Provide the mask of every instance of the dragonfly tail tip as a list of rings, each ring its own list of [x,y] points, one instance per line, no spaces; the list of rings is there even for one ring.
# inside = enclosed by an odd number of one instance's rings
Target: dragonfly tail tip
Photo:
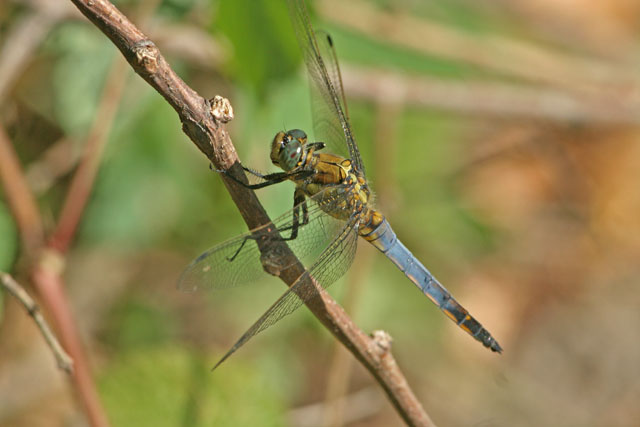
[[[211,371],[212,372],[220,365],[226,360],[235,352],[235,348],[231,348],[233,349],[231,350],[224,355],[212,368]]]

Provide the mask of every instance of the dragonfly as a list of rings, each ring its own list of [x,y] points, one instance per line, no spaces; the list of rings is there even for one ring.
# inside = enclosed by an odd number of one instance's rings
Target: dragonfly
[[[359,237],[373,245],[395,264],[413,284],[462,329],[490,350],[500,353],[502,348],[489,332],[477,321],[400,241],[383,214],[373,206],[371,191],[365,176],[365,169],[350,125],[340,70],[332,39],[327,33],[313,30],[304,0],[287,0],[294,31],[303,55],[311,87],[313,129],[317,141],[311,141],[305,132],[299,129],[278,132],[272,141],[270,159],[282,171],[266,174],[242,165],[248,180],[242,180],[223,170],[219,171],[245,187],[255,190],[290,180],[295,184],[293,209],[268,223],[207,250],[186,268],[179,281],[179,288],[185,291],[230,288],[245,284],[258,283],[260,275],[279,271],[300,260],[306,268],[283,295],[253,324],[215,365],[214,369],[255,336],[317,295],[319,287],[326,289],[348,270],[354,258]],[[292,261],[284,261],[278,250],[284,242],[295,255]]]

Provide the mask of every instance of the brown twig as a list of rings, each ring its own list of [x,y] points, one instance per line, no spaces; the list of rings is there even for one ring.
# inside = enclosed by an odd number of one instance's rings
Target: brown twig
[[[72,356],[74,360],[75,367],[72,378],[77,392],[91,425],[103,427],[109,425],[105,412],[101,404],[90,369],[88,360],[78,330],[77,323],[73,318],[71,309],[64,291],[65,287],[62,275],[64,260],[62,255],[54,249],[44,249],[38,261],[31,272],[31,278],[43,302],[47,301],[47,309],[61,338],[63,345]]]
[[[119,105],[125,86],[128,75],[126,62],[116,57],[106,80],[93,124],[88,134],[84,152],[65,199],[58,222],[38,263],[32,273],[32,278],[44,300],[48,302],[49,309],[59,329],[63,341],[76,361],[77,373],[74,377],[77,389],[90,421],[94,426],[108,426],[108,421],[97,392],[75,320],[73,318],[64,290],[62,275],[64,256],[73,240],[83,215],[94,184],[109,132]],[[157,2],[145,2],[138,11],[145,19],[157,7]]]
[[[22,286],[20,286],[8,273],[0,272],[0,282],[8,292],[12,295],[24,306],[28,313],[34,320],[41,332],[47,344],[50,348],[57,362],[59,368],[70,374],[73,372],[73,361],[69,355],[63,349],[40,312],[39,307]]]
[[[210,113],[210,104],[185,84],[171,69],[155,45],[107,0],[72,0],[82,13],[110,38],[138,74],[160,93],[177,112],[186,134],[217,168],[228,169],[230,173],[240,176],[241,167],[234,147],[226,130]],[[355,356],[372,374],[383,388],[396,409],[407,424],[424,426],[433,424],[410,388],[390,352],[388,347],[364,334],[326,292],[319,290],[317,297],[306,303],[310,310]],[[269,218],[253,192],[227,178],[222,178],[240,213],[250,229],[270,222]],[[304,268],[299,262],[280,272],[280,278],[289,286],[303,274]],[[285,243],[276,250],[286,258],[294,256]]]
[[[67,250],[82,215],[95,175],[109,125],[116,108],[124,82],[123,72],[127,69],[123,61],[120,66],[115,65],[105,89],[105,93],[98,117],[90,134],[84,161],[75,176],[63,210],[63,214],[48,249],[44,249],[44,234],[41,220],[33,196],[6,135],[0,130],[0,174],[9,203],[19,228],[24,250],[30,260],[35,262],[31,269],[30,276],[42,299],[43,305],[49,313],[65,347],[73,357],[75,364],[72,379],[89,420],[93,426],[107,426],[108,422],[100,402],[78,331],[77,325],[72,316],[64,290],[65,286],[62,277],[62,266],[64,262],[60,251]],[[62,6],[57,2],[46,1],[36,4],[40,9],[23,25],[27,29],[37,26],[36,31],[21,31],[17,27],[12,38],[5,43],[2,56],[9,55],[12,45],[21,44],[21,49],[36,46],[54,23],[61,18],[70,14],[68,6]],[[1,83],[7,87],[26,59],[19,55],[20,61],[12,60],[2,67]]]
[[[71,377],[91,424],[95,426],[108,426],[106,416],[101,406],[85,354],[82,347],[76,324],[73,320],[64,291],[62,272],[63,259],[58,251],[44,248],[43,229],[41,219],[37,209],[33,195],[26,183],[26,179],[7,136],[0,126],[0,179],[7,195],[8,203],[18,226],[23,243],[23,250],[29,261],[33,263],[30,272],[30,277],[42,299],[43,305],[50,315],[54,326],[59,333],[62,343],[74,360],[74,369]]]

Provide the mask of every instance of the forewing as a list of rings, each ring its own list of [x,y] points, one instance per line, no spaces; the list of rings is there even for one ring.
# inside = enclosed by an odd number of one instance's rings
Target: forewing
[[[183,272],[178,283],[178,288],[184,291],[195,291],[199,289],[221,289],[256,283],[258,278],[264,274],[264,262],[272,261],[277,264],[277,268],[285,268],[289,265],[281,263],[284,258],[276,251],[283,238],[290,237],[293,224],[293,211],[292,209],[271,222],[227,241],[208,250],[195,259]],[[307,199],[308,213],[308,223],[299,225],[297,238],[285,242],[304,265],[311,265],[313,261],[341,230],[346,223],[326,214],[323,209],[340,209],[343,204],[341,197],[335,196],[337,187],[333,187]],[[303,221],[302,208],[298,220]],[[333,197],[326,197],[329,193]]]
[[[321,38],[317,40],[311,25],[309,17],[303,0],[287,0],[295,33],[300,46],[310,79],[312,110],[314,124],[315,140],[326,143],[328,152],[352,159],[358,169],[364,172],[364,168],[349,124],[342,86],[342,82],[333,44],[327,34],[323,32],[317,33]]]
[[[303,273],[287,291],[252,325],[214,367],[214,369],[258,333],[264,330],[312,299],[319,296],[319,288],[325,289],[331,285],[347,271],[352,263],[355,255],[358,237],[357,228],[357,214],[347,223],[340,232],[326,249],[322,253],[314,264]]]
[[[323,61],[326,69],[329,80],[337,93],[340,106],[347,120],[349,120],[349,114],[345,96],[341,73],[333,40],[329,34],[323,30],[315,30],[315,34],[318,48],[319,54]],[[338,118],[335,120],[342,133],[342,131]]]

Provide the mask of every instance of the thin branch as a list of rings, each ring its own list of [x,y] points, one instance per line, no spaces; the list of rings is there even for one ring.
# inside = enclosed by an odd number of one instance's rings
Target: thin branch
[[[67,251],[72,241],[82,217],[97,175],[102,155],[108,139],[108,135],[120,102],[128,75],[126,63],[118,56],[114,61],[108,75],[96,113],[94,121],[86,139],[86,143],[81,161],[69,187],[55,230],[49,240],[49,246],[55,248],[63,253]]]
[[[32,258],[37,252],[41,254],[31,268],[30,276],[41,297],[44,306],[50,314],[64,345],[73,356],[75,367],[72,377],[80,399],[85,408],[88,418],[93,426],[107,426],[108,422],[97,393],[78,331],[77,325],[72,316],[64,290],[62,271],[63,260],[60,252],[49,249],[42,251],[44,243],[43,229],[32,191],[28,186],[12,146],[0,128],[0,173],[7,197],[20,231],[25,252]],[[108,128],[121,94],[126,64],[122,63],[120,67],[115,65],[105,89],[105,93],[96,122],[90,133],[85,158],[74,178],[57,231],[52,241],[54,246],[63,251],[67,249],[82,215],[96,172]],[[67,5],[48,0],[36,3],[37,11],[23,26],[27,31],[16,30],[3,46],[2,57],[10,54],[14,45],[19,45],[22,53],[36,47],[58,19],[79,13]],[[18,60],[7,61],[0,71],[0,82],[6,89],[19,69],[26,63],[26,57],[18,55]]]
[[[333,425],[338,425],[342,426],[360,422],[375,415],[381,411],[383,403],[382,396],[378,388],[372,386],[347,395],[343,395],[336,399],[309,404],[302,407],[295,408],[288,412],[287,417],[290,425],[301,427],[325,427]],[[341,412],[342,417],[339,424],[329,424],[323,421],[323,414],[332,413]]]
[[[340,344],[336,341],[328,367],[327,383],[325,394],[325,411],[322,418],[316,417],[316,422],[323,418],[325,427],[341,426],[352,421],[348,414],[353,409],[349,404],[348,408],[346,396],[351,378],[352,367],[354,366],[353,360]],[[372,248],[368,246],[355,261],[348,273],[348,286],[342,301],[344,307],[353,315],[361,297],[363,288],[366,283],[367,272],[370,272],[374,254]],[[299,425],[297,422],[292,425]]]
[[[227,58],[227,53],[225,49],[211,33],[202,28],[194,27],[192,23],[184,23],[154,20],[153,27],[149,28],[148,32],[158,45],[163,47],[164,52],[169,52],[171,57],[182,59],[185,62],[206,70],[210,70],[213,72],[220,69],[221,64],[225,63]]]
[[[73,361],[69,355],[63,349],[40,312],[39,307],[22,286],[20,286],[8,273],[0,272],[0,282],[8,292],[12,295],[24,306],[28,313],[34,320],[41,332],[47,344],[50,348],[57,362],[59,368],[70,374],[73,372]]]
[[[367,70],[353,67],[343,67],[343,80],[347,93],[356,98],[377,101],[381,94],[387,94],[388,103],[404,103],[414,106],[436,108],[466,114],[475,114],[524,119],[536,119],[566,123],[586,123],[604,125],[640,125],[639,104],[635,99],[615,99],[566,93],[559,89],[509,84],[497,82],[464,82],[425,77],[412,77],[399,73]]]
[[[12,146],[2,128],[0,126],[0,177],[6,193],[9,205],[18,226],[24,245],[23,249],[29,258],[38,257],[31,267],[30,276],[42,300],[44,306],[50,314],[54,325],[59,332],[63,344],[69,353],[73,355],[74,367],[71,377],[92,426],[108,426],[105,413],[101,406],[74,320],[64,292],[62,273],[63,260],[59,252],[52,250],[43,250],[44,241],[41,221],[32,192],[26,184],[26,180]]]
[[[169,66],[154,44],[107,0],[72,0],[82,13],[110,38],[138,74],[161,94],[176,111],[183,125],[183,130],[217,169],[227,169],[236,176],[243,176],[235,149],[226,130],[210,113],[210,103],[186,85]],[[431,421],[410,388],[386,345],[368,336],[357,327],[337,303],[325,291],[318,291],[318,296],[307,303],[310,310],[354,355],[372,374],[383,388],[396,409],[408,425],[431,426]],[[223,181],[249,229],[271,222],[254,193],[224,176]],[[279,277],[289,286],[305,272],[303,265],[298,262],[282,272]],[[274,250],[287,260],[282,264],[289,265],[289,259],[296,258],[285,243]]]
[[[47,191],[63,176],[70,173],[77,165],[80,159],[81,153],[75,152],[73,140],[66,136],[63,136],[52,144],[41,153],[38,159],[31,162],[26,169],[26,178],[30,188],[36,196],[42,195]]]
[[[8,205],[15,219],[24,250],[28,257],[33,256],[38,248],[44,243],[44,232],[42,222],[36,201],[28,186],[18,158],[9,137],[0,123],[0,179],[7,199]]]
[[[96,426],[108,426],[108,421],[97,392],[78,330],[77,323],[73,318],[64,289],[64,281],[62,277],[64,262],[63,254],[68,248],[75,234],[93,184],[108,131],[122,93],[126,76],[126,64],[117,60],[106,84],[98,114],[88,138],[87,146],[83,160],[73,179],[56,231],[46,249],[44,245],[43,229],[32,191],[28,186],[18,160],[6,135],[0,127],[0,178],[5,188],[9,205],[18,225],[25,252],[32,260],[36,254],[40,255],[31,266],[29,275],[42,299],[43,306],[51,316],[52,321],[59,333],[62,343],[73,357],[75,364],[72,377],[75,388],[91,425]],[[67,4],[62,6],[56,1],[46,0],[34,3],[39,11],[32,20],[28,20],[23,26],[28,29],[35,25],[39,27],[33,31],[17,31],[3,46],[2,55],[9,55],[12,46],[22,43],[27,47],[36,47],[52,25],[61,17],[78,14],[77,10]],[[4,66],[0,70],[0,88],[8,88],[20,67],[26,63],[26,59],[18,55],[20,61],[6,61],[12,67]]]
[[[53,249],[43,249],[40,258],[31,271],[31,278],[44,304],[46,300],[46,307],[63,344],[67,351],[73,356],[75,367],[72,377],[81,402],[91,425],[104,427],[109,425],[105,412],[101,404],[90,369],[88,360],[78,330],[77,322],[73,317],[69,303],[64,291],[65,287],[62,275],[64,264],[64,258],[59,252]]]
[[[527,42],[494,35],[488,35],[465,32],[453,27],[424,19],[419,19],[405,13],[390,13],[384,12],[370,3],[356,0],[345,2],[334,0],[317,1],[317,7],[321,13],[332,21],[351,29],[357,30],[385,43],[394,43],[430,55],[435,55],[480,67],[484,69],[531,82],[543,83],[582,93],[595,94],[603,96],[617,94],[627,96],[631,93],[637,94],[640,89],[640,80],[635,69],[622,63],[615,63],[549,49]],[[358,15],[358,19],[351,18]]]
[[[74,12],[69,6],[56,0],[36,1],[34,5],[35,11],[26,14],[22,19],[16,20],[9,31],[5,36],[0,52],[0,104],[15,81],[21,74],[30,59],[34,50],[39,47],[52,28],[62,19],[70,15],[69,11]]]
[[[403,104],[402,100],[395,98],[393,94],[385,91],[378,91],[372,96],[376,96],[376,116],[374,133],[374,148],[372,162],[375,166],[376,175],[375,179],[378,184],[376,202],[377,206],[385,212],[389,213],[389,198],[395,185],[394,168],[388,168],[387,164],[394,164],[397,145],[397,123]],[[336,343],[330,362],[325,397],[324,425],[328,427],[341,426],[349,422],[348,415],[353,408],[351,402],[347,408],[347,401],[344,397],[347,393],[351,377],[353,361],[345,350]],[[354,316],[354,309],[361,297],[362,290],[375,255],[372,247],[367,247],[360,254],[350,269],[348,280],[349,284],[343,299],[343,306]]]

